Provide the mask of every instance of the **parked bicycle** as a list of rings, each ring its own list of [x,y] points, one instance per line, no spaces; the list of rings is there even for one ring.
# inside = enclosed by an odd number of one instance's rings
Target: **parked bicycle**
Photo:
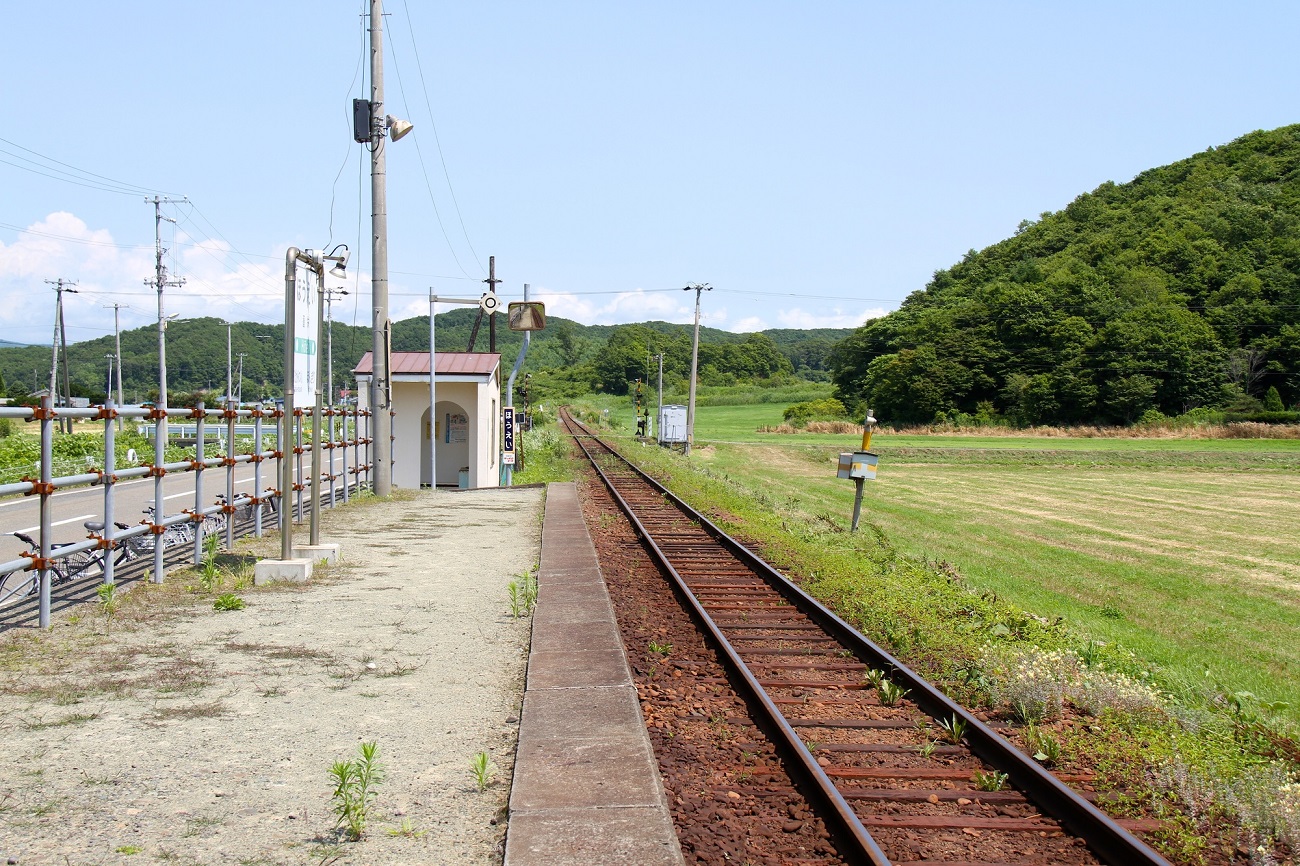
[[[81,551],[53,560],[50,567],[51,586],[59,586],[81,578],[97,577],[103,574],[108,552],[105,548]],[[0,575],[0,605],[11,603],[27,595],[34,595],[40,588],[40,571],[35,569],[23,569]],[[138,536],[122,541],[114,541],[113,548],[115,553],[114,564],[119,564],[142,555],[147,544],[148,549],[152,549],[152,539],[145,543],[146,536]],[[40,543],[30,536],[20,532],[12,534],[29,547],[27,553],[33,557],[40,556]],[[105,524],[88,520],[84,525],[89,532],[102,532]],[[68,546],[74,542],[60,542],[53,545],[54,550]],[[130,529],[129,525],[118,522],[116,526],[122,530]]]

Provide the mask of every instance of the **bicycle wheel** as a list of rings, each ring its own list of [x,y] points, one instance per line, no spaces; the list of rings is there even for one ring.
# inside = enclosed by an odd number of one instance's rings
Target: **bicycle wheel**
[[[19,570],[0,575],[0,607],[17,602],[22,598],[36,593],[39,588],[39,572]]]
[[[97,552],[86,550],[69,555],[56,564],[54,583],[64,583],[85,578],[101,576],[103,572],[103,563]]]

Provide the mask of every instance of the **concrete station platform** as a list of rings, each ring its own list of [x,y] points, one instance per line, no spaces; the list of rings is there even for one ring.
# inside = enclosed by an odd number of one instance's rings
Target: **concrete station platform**
[[[614,616],[573,483],[548,486],[542,536],[538,594],[509,811],[505,866],[564,866],[595,863],[652,866],[684,863]]]

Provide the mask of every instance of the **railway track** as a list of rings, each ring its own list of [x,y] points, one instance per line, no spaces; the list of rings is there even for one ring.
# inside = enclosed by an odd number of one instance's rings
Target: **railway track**
[[[811,597],[632,464],[565,412],[561,419],[720,660],[755,724],[773,743],[796,788],[824,824],[839,856],[825,861],[904,866],[999,866],[1038,864],[1167,864],[1166,860],[1065,783],[1082,779],[1058,778]]]

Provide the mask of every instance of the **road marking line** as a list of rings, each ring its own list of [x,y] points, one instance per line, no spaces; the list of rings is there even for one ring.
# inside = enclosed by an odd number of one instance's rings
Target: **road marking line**
[[[86,514],[80,516],[54,522],[50,526],[59,526],[79,521],[83,521],[98,516],[94,514]],[[40,525],[17,530],[17,532],[28,533],[40,531]]]

